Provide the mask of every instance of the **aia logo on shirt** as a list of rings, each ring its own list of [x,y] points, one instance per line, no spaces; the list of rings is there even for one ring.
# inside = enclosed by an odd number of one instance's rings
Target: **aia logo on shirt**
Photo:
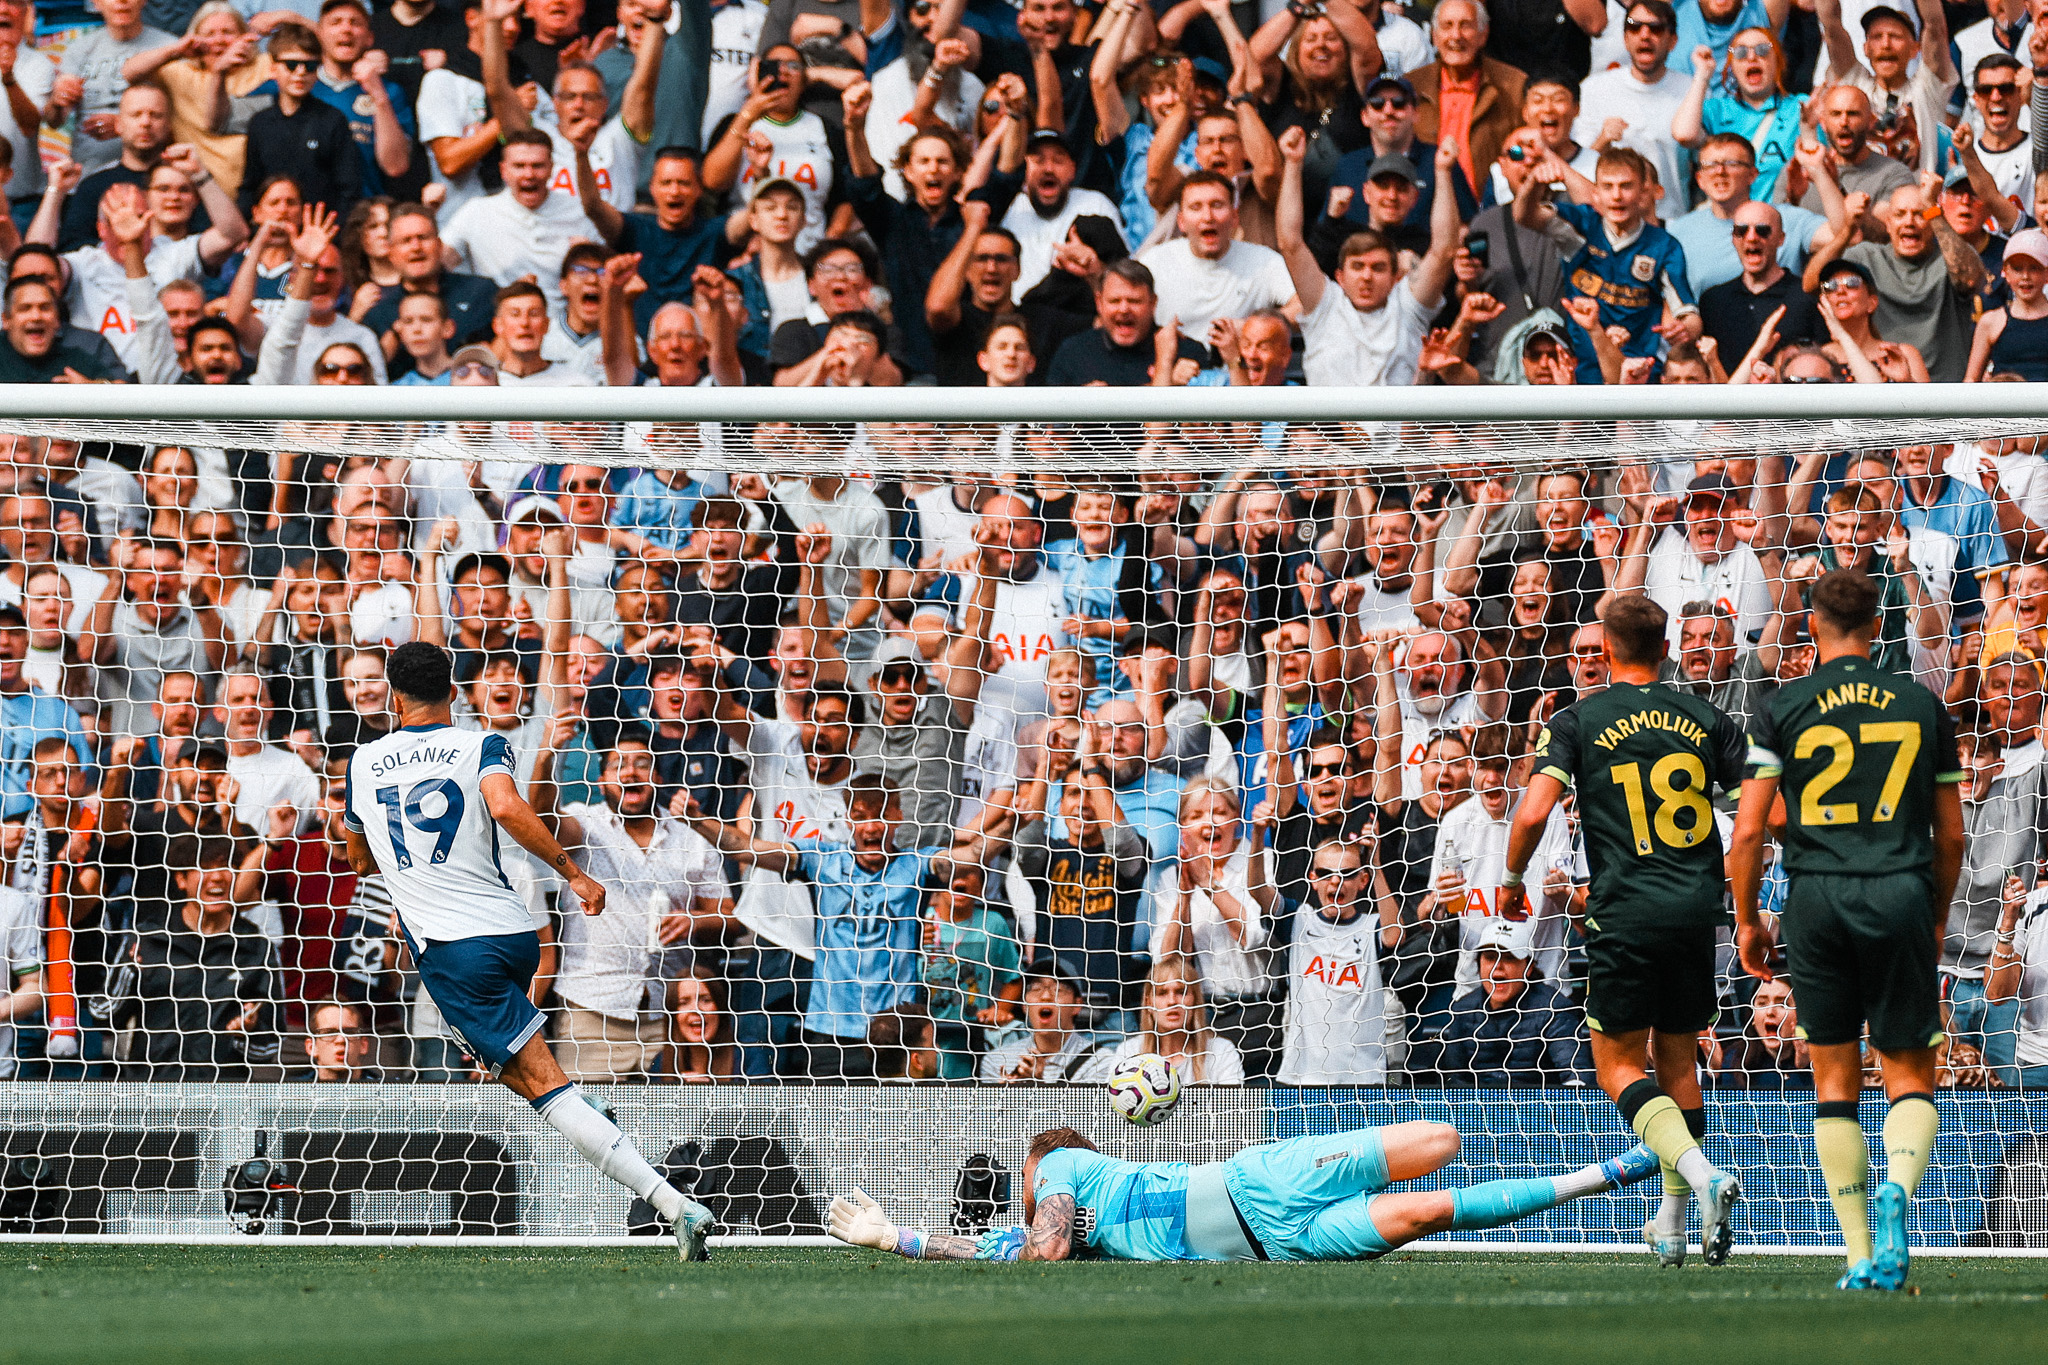
[[[106,309],[98,328],[101,335],[129,335],[132,331],[132,325],[119,308],[110,306]]]
[[[823,838],[824,831],[822,827],[808,821],[799,813],[794,801],[782,801],[774,809],[775,818],[785,831],[785,837],[791,840]]]
[[[991,638],[991,648],[1006,662],[1035,662],[1045,658],[1058,647],[1051,634],[1041,633],[1036,636],[1023,635],[1013,638],[1004,633],[996,633]]]
[[[573,173],[566,167],[557,167],[550,187],[553,192],[575,197],[579,194]],[[608,194],[613,186],[608,167],[593,167],[593,181],[600,195]]]
[[[1314,978],[1326,987],[1362,990],[1366,987],[1357,961],[1342,961],[1317,954],[1313,956],[1302,972],[1303,978]]]

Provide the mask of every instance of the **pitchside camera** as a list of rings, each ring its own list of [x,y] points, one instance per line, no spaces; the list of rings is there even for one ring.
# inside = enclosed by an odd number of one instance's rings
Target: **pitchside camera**
[[[230,1169],[224,1181],[224,1204],[227,1215],[248,1235],[259,1236],[274,1213],[282,1214],[286,1196],[298,1193],[297,1174],[293,1163],[267,1157],[268,1134],[260,1130],[255,1135],[254,1156]]]

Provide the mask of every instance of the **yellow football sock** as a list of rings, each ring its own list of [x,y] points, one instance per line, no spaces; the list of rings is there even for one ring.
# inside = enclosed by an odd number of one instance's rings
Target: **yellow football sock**
[[[1899,1184],[1909,1196],[1915,1192],[1927,1169],[1939,1126],[1939,1113],[1931,1099],[1923,1093],[1903,1095],[1892,1103],[1884,1122],[1883,1139],[1887,1154],[1886,1176],[1888,1181]]]
[[[1859,1121],[1854,1116],[1829,1116],[1816,1118],[1814,1132],[1819,1162],[1844,1240],[1847,1260],[1852,1265],[1872,1255],[1872,1241],[1869,1229],[1867,1189],[1868,1151],[1865,1135]]]

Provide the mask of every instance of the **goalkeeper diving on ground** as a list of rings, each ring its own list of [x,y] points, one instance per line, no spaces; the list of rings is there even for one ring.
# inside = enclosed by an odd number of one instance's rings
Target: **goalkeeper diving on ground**
[[[1054,1128],[1033,1137],[1022,1172],[1025,1224],[972,1237],[901,1228],[862,1190],[833,1199],[828,1230],[841,1241],[923,1260],[1335,1261],[1370,1260],[1432,1233],[1501,1227],[1575,1199],[1620,1188],[1658,1172],[1659,1157],[1641,1143],[1614,1158],[1557,1176],[1496,1180],[1447,1189],[1394,1191],[1387,1186],[1424,1177],[1446,1166],[1461,1150],[1458,1130],[1447,1124],[1419,1121],[1288,1139],[1245,1148],[1223,1161],[1205,1164],[1129,1162],[1106,1156],[1073,1128]]]

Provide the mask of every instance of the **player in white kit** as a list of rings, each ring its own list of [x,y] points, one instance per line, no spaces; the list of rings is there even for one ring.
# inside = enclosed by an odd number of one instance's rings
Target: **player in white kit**
[[[684,1260],[704,1260],[714,1215],[664,1180],[611,1120],[587,1103],[561,1070],[541,1033],[544,1017],[527,996],[541,950],[524,902],[500,866],[500,830],[567,881],[586,914],[602,914],[606,895],[603,886],[577,867],[516,790],[510,746],[501,732],[455,730],[451,723],[452,657],[440,646],[414,641],[392,652],[385,672],[402,727],[356,750],[346,770],[346,825],[349,864],[360,875],[382,873],[422,982],[465,1051],[523,1098],[597,1169],[650,1203],[671,1224]]]

